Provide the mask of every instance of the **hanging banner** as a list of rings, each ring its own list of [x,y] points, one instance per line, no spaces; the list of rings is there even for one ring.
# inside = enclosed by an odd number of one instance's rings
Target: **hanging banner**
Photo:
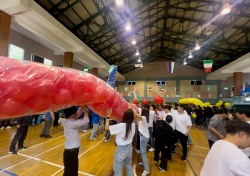
[[[208,73],[212,71],[213,60],[203,60],[204,70],[207,74]]]
[[[115,65],[111,65],[109,68],[109,77],[107,82],[110,86],[114,88],[115,86],[115,82],[116,76],[117,66]]]
[[[174,62],[169,62],[167,63],[166,64],[166,69],[168,73],[173,73],[174,67]]]

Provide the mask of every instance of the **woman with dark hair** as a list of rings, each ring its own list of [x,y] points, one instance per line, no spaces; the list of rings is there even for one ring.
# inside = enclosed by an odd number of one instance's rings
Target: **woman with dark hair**
[[[132,176],[134,176],[134,174],[132,166],[132,140],[135,133],[135,124],[133,123],[134,117],[134,113],[132,109],[129,109],[125,111],[123,117],[122,122],[115,125],[109,126],[109,118],[112,112],[112,109],[108,109],[110,110],[107,110],[107,117],[105,125],[105,130],[110,130],[110,134],[112,135],[116,135],[115,143],[117,144],[116,151],[114,158],[113,171],[114,169],[114,176],[122,176],[123,174],[123,164],[125,164],[126,171],[127,175]]]
[[[148,124],[149,122],[149,109],[145,107],[143,107],[142,110],[141,115],[134,111],[136,117],[136,121],[138,125],[138,131],[140,138],[139,136],[141,159],[142,157],[142,162],[139,163],[139,165],[144,166],[144,170],[142,174],[142,176],[145,176],[149,174],[150,173],[149,162],[148,164],[147,153],[147,144],[149,140],[150,135],[149,134]]]

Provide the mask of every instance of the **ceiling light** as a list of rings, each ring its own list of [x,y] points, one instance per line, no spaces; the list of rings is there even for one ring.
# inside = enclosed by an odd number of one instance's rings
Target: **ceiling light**
[[[116,4],[120,6],[121,5],[123,4],[123,0],[116,0]]]
[[[229,3],[225,3],[221,12],[221,14],[225,15],[226,14],[230,13],[231,9],[231,5],[230,7]]]
[[[136,44],[136,42],[135,38],[133,38],[131,43],[134,45]]]
[[[198,50],[200,50],[200,44],[198,43],[196,44],[194,49],[197,51]]]
[[[143,66],[141,63],[140,67],[142,68]]]
[[[140,54],[138,50],[137,49],[135,55],[137,56],[141,55]]]
[[[138,62],[141,62],[141,58],[140,59],[139,57]]]
[[[183,65],[187,65],[186,58],[184,58],[184,60]]]
[[[189,57],[189,59],[193,58],[192,52],[190,50],[189,53],[188,59]]]
[[[128,22],[125,27],[126,30],[129,31],[131,30],[131,24]]]

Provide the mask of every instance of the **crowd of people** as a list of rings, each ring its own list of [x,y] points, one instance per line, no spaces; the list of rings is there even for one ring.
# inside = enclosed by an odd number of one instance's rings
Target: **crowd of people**
[[[107,109],[107,117],[101,117],[89,109],[85,106],[79,107],[74,106],[64,110],[65,121],[62,124],[64,129],[65,143],[65,148],[63,156],[64,166],[64,176],[70,175],[71,176],[78,175],[78,156],[80,144],[79,131],[86,132],[88,125],[92,127],[90,141],[95,140],[99,130],[100,134],[105,131],[103,142],[110,142],[110,135],[115,135],[116,152],[114,158],[113,167],[114,175],[117,176],[123,175],[123,166],[125,164],[126,174],[130,176],[136,175],[132,165],[132,155],[133,145],[134,138],[136,143],[136,152],[140,153],[141,160],[138,164],[145,168],[141,176],[149,175],[151,173],[147,156],[147,152],[154,152],[154,161],[160,172],[166,172],[168,169],[168,160],[170,160],[175,152],[176,144],[179,140],[181,146],[182,152],[181,160],[186,160],[188,156],[187,146],[192,143],[190,132],[193,125],[202,126],[207,127],[207,137],[210,150],[205,160],[201,171],[201,175],[250,175],[250,111],[246,108],[239,108],[229,113],[228,109],[224,107],[216,108],[202,108],[199,106],[177,104],[175,108],[168,104],[162,104],[157,106],[153,104],[149,105],[138,106],[138,110],[130,108],[125,111],[123,116],[119,122],[109,119],[112,113],[112,109]],[[25,149],[24,143],[29,127],[32,123],[33,116],[26,116],[17,119],[17,131],[11,143],[9,151],[10,154],[17,154],[18,150]],[[49,131],[55,119],[55,113],[48,111],[45,115],[45,122],[40,137],[51,138]],[[192,114],[196,113],[196,119]]]

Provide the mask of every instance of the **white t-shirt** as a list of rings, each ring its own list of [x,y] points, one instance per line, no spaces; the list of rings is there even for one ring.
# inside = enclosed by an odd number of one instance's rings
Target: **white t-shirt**
[[[138,126],[138,130],[144,137],[149,138],[149,133],[148,124],[146,120],[146,117],[145,116],[141,116],[142,118],[143,119],[139,121]]]
[[[250,160],[238,147],[231,143],[227,141],[223,140],[218,140],[218,141],[214,143],[205,160],[201,171],[200,176],[249,176],[250,174]]]
[[[149,111],[149,127],[153,127],[153,123],[155,115],[155,111]]]
[[[185,112],[182,114],[181,114],[176,110],[171,109],[171,111],[175,119],[176,124],[176,128],[175,129],[183,134],[185,134],[187,131],[188,127],[192,126],[192,124],[190,116]]]
[[[169,125],[173,128],[174,131],[176,128],[176,124],[174,115],[170,112],[169,113],[165,113],[165,115],[163,119],[165,121],[166,121],[166,117],[167,115],[171,115],[172,117],[172,121]]]
[[[249,158],[250,156],[250,147],[246,148],[241,150],[244,152]],[[250,121],[248,121],[246,122],[250,124]]]
[[[158,110],[157,113],[158,113],[158,117],[161,119],[164,117],[165,113],[163,110],[161,111]]]
[[[115,125],[109,126],[109,127],[111,135],[116,135],[116,140],[115,140],[117,145],[121,145],[119,146],[130,144],[132,141],[133,137],[135,133],[135,125],[136,124],[132,123],[131,130],[126,140],[124,140],[124,139],[126,132],[126,123],[120,123]]]
[[[138,108],[138,109],[139,112],[138,112],[141,116],[142,109],[143,108]]]
[[[82,126],[88,123],[89,123],[89,117],[85,115],[83,119],[73,120],[75,119],[67,119],[62,123],[64,130],[64,135],[66,140],[65,143],[65,149],[71,149],[80,147],[80,141],[78,127]]]

